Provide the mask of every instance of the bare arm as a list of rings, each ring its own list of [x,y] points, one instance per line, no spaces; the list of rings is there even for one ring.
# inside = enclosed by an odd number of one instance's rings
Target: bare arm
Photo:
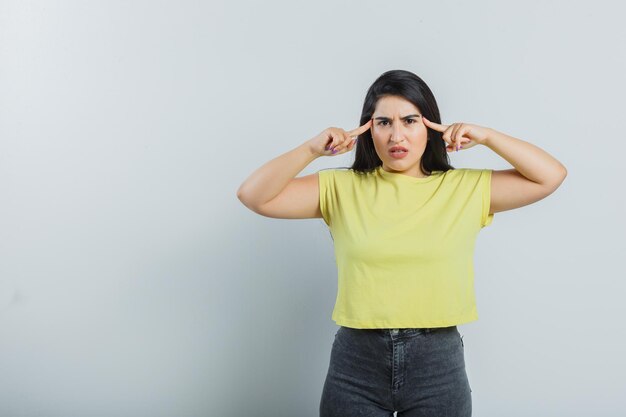
[[[277,196],[297,174],[299,174],[303,169],[320,156],[315,154],[307,143],[303,144],[271,160],[256,170],[242,183],[237,192],[237,196],[244,205],[253,210],[268,202]]]
[[[488,133],[484,145],[488,147],[510,163],[521,175],[529,180],[547,187],[558,186],[563,181],[567,174],[565,166],[552,156],[540,148],[528,142],[513,137],[497,131],[493,129],[488,129]]]
[[[547,152],[532,144],[497,131],[493,129],[489,129],[484,145],[488,147],[513,165],[514,169],[493,171],[491,181],[491,190],[490,213],[494,213],[513,209],[528,205],[538,201],[553,193],[561,184],[567,175],[566,167]]]
[[[478,144],[485,145],[513,165],[514,169],[493,171],[491,176],[490,199],[490,213],[494,213],[517,208],[539,201],[554,192],[564,180],[567,175],[567,171],[564,165],[545,151],[532,144],[497,131],[493,129],[467,123],[456,123],[452,125],[445,125],[432,122],[422,117],[426,126],[443,133],[442,138],[446,142],[448,151],[463,149],[467,149]]]
[[[348,131],[333,127],[327,128],[318,135],[288,152],[273,159],[256,170],[242,183],[237,192],[237,196],[245,206],[258,213],[272,217],[297,218],[305,218],[319,212],[318,185],[317,174],[296,178],[294,177],[319,156],[337,156],[352,150],[356,142],[352,140],[371,127],[371,120],[358,128]]]

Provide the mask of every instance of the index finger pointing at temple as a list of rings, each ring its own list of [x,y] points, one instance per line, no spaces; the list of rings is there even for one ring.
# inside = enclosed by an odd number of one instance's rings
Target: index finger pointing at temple
[[[434,130],[441,132],[445,132],[445,130],[447,130],[449,126],[441,124],[436,123],[429,120],[422,116],[422,119],[426,121],[425,124],[428,127]]]
[[[355,137],[363,133],[369,129],[371,127],[372,119],[369,120],[363,125],[358,128],[352,130],[348,132],[348,136]]]

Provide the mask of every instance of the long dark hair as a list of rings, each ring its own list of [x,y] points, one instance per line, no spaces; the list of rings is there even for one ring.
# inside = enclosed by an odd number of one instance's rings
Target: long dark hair
[[[380,98],[387,96],[399,96],[414,104],[428,119],[437,123],[441,123],[440,114],[435,98],[427,84],[419,77],[411,72],[403,70],[390,70],[378,77],[368,90],[363,105],[359,126],[363,125],[372,118],[377,103]],[[450,163],[442,133],[427,127],[427,144],[420,162],[422,171],[430,175],[434,171],[446,171],[454,168]],[[382,165],[382,161],[376,152],[370,130],[360,135],[357,142],[355,160],[350,169],[363,173],[370,172]]]

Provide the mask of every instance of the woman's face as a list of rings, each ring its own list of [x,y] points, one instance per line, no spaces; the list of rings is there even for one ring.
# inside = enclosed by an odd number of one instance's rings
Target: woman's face
[[[427,143],[427,128],[424,124],[421,117],[421,111],[410,102],[401,97],[395,96],[386,96],[378,100],[375,108],[371,130],[374,145],[377,153],[382,162],[382,168],[389,172],[394,172],[421,178],[427,175],[421,170],[420,162]],[[405,148],[407,152],[394,154],[389,151],[396,145]]]

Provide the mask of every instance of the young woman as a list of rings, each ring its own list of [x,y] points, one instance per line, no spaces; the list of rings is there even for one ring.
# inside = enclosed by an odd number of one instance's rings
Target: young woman
[[[471,391],[465,369],[463,341],[456,326],[478,319],[474,293],[473,257],[475,240],[480,229],[492,223],[494,213],[517,208],[539,201],[554,192],[567,176],[566,167],[539,147],[489,128],[467,123],[441,124],[437,103],[430,89],[420,77],[408,71],[394,70],[382,74],[367,91],[358,129],[347,131],[332,126],[294,149],[266,163],[245,180],[236,194],[244,205],[262,216],[287,219],[322,218],[329,228],[333,238],[338,269],[338,292],[332,319],[340,326],[332,347],[329,367],[320,402],[320,416],[391,416],[395,410],[398,416],[471,416]],[[449,152],[465,151],[476,145],[487,146],[511,164],[513,169],[496,171],[488,169],[454,168],[449,163]],[[323,170],[311,175],[296,177],[309,163],[321,156],[335,156],[351,151],[356,147],[355,160],[351,168]]]

